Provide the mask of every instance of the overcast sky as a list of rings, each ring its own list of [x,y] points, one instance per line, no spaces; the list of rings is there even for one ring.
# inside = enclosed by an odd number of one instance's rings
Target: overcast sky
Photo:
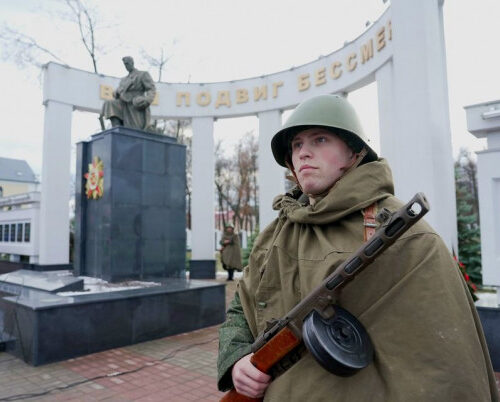
[[[389,5],[380,0],[313,0],[303,1],[281,0],[258,0],[248,1],[230,0],[204,1],[200,0],[156,1],[101,0],[89,3],[98,6],[99,25],[96,39],[102,48],[98,62],[99,73],[121,77],[126,74],[120,58],[125,55],[134,56],[138,69],[149,69],[140,54],[142,49],[156,56],[162,46],[173,55],[161,79],[167,82],[202,82],[225,81],[269,74],[309,62],[334,51],[366,30],[366,21],[375,21]],[[445,0],[444,14],[451,128],[454,156],[462,146],[477,152],[485,147],[485,141],[477,139],[467,132],[464,105],[500,99],[500,54],[496,40],[500,37],[500,0]],[[2,128],[0,132],[0,156],[27,160],[37,174],[41,174],[43,129],[42,86],[35,69],[21,69],[9,60],[0,60],[0,104]],[[93,66],[78,37],[77,27],[61,19],[62,3],[55,0],[0,0],[0,21],[37,38],[38,42],[55,53],[70,66],[91,71]],[[378,149],[379,135],[376,84],[348,95],[360,112],[365,130],[373,139],[374,148]],[[222,139],[229,154],[240,136],[250,130],[257,131],[258,123],[256,117],[218,120],[215,126],[216,139]],[[99,129],[96,115],[76,111],[73,115],[72,144],[87,138]],[[0,49],[0,59],[6,56],[5,49]],[[158,73],[149,68],[155,80]]]

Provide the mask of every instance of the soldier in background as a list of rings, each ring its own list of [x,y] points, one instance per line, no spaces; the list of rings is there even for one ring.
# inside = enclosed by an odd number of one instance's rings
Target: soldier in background
[[[223,236],[220,242],[221,246],[221,261],[224,269],[228,272],[228,276],[227,280],[232,282],[233,278],[235,270],[241,271],[242,268],[240,244],[238,235],[234,233],[234,227],[228,224],[225,228]]]
[[[150,105],[153,101],[156,93],[156,89],[153,81],[149,73],[145,71],[140,71],[134,68],[134,61],[132,57],[127,56],[122,58],[125,67],[129,73],[127,76],[121,79],[118,87],[113,93],[114,99],[105,101],[102,110],[102,115],[111,121],[112,127],[121,126],[144,130],[150,125]]]

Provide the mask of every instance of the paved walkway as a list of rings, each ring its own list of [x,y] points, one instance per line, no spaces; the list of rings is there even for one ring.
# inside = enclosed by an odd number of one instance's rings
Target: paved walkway
[[[216,389],[216,364],[218,344],[218,326],[197,331],[97,353],[69,360],[37,367],[33,367],[6,353],[0,353],[0,401],[16,401],[20,400],[37,401],[168,401],[176,402],[187,401],[219,401],[223,394]],[[235,282],[227,282],[226,293],[227,304],[232,298],[236,287]],[[226,281],[221,278],[219,282]]]
[[[33,367],[6,353],[0,353],[0,401],[16,401],[20,400],[37,401],[167,401],[175,402],[188,401],[219,401],[223,394],[216,389],[216,365],[218,342],[218,327],[214,326],[209,328],[125,347],[110,350],[60,362],[37,367]],[[235,282],[227,282],[226,293],[227,305],[232,298],[236,287]]]

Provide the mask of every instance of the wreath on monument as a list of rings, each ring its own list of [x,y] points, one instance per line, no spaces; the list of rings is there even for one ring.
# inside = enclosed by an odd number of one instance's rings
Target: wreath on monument
[[[85,191],[88,199],[96,199],[100,198],[103,194],[103,178],[104,174],[103,169],[103,163],[99,157],[95,156],[92,162],[88,166],[89,171],[83,175],[86,180]]]

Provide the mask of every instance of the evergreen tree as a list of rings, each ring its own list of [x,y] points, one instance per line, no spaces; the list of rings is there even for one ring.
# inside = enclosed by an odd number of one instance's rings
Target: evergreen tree
[[[477,167],[468,150],[462,149],[455,164],[455,177],[457,209],[458,247],[459,248],[458,259],[465,267],[466,274],[470,277],[471,281],[477,284],[482,284],[481,260],[480,222],[479,219],[478,202],[477,183],[476,179]]]

